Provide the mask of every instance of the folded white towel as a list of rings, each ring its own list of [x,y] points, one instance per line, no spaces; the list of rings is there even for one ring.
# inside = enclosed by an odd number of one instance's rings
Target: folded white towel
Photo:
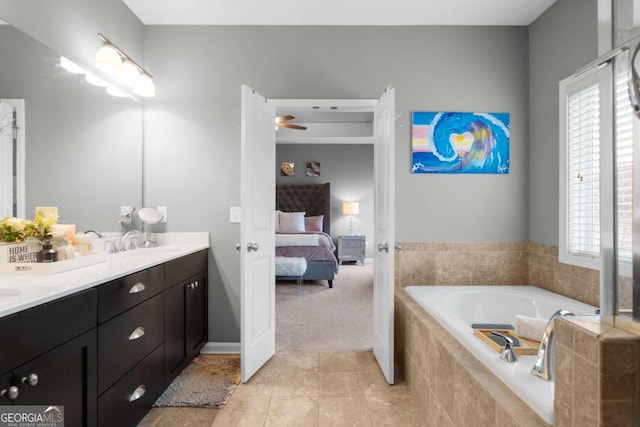
[[[516,315],[516,320],[515,325],[516,333],[519,337],[536,341],[541,341],[545,331],[548,321],[547,319],[530,317],[521,315]]]

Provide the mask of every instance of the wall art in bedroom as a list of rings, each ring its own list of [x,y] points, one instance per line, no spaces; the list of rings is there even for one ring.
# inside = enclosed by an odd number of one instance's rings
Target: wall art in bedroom
[[[293,162],[281,162],[280,173],[281,176],[295,176],[295,163]]]
[[[307,176],[311,176],[313,177],[320,176],[320,163],[318,162],[307,162],[306,173]]]
[[[412,112],[412,173],[452,173],[475,174],[509,174],[510,118],[509,113],[434,112]]]

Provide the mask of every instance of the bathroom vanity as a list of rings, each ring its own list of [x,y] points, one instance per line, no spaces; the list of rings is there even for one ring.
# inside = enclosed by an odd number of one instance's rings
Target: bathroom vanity
[[[208,233],[207,238],[199,243],[168,245],[118,254],[109,262],[51,276],[0,276],[0,405],[64,405],[65,426],[134,426],[141,420],[169,384],[202,348],[207,341]]]

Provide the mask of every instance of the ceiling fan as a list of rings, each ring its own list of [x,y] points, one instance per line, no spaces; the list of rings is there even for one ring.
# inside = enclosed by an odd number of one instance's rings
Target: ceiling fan
[[[291,123],[286,123],[289,121],[295,119],[295,116],[289,115],[286,115],[282,116],[276,117],[275,122],[277,127],[281,127],[299,130],[305,130],[308,128],[307,127]]]

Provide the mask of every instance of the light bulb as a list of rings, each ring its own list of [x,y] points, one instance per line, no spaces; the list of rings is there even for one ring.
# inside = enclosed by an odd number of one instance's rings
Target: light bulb
[[[155,97],[155,85],[152,78],[148,74],[144,73],[146,74],[141,75],[135,85],[133,89],[134,93],[144,97]]]
[[[116,73],[121,72],[123,66],[121,56],[112,45],[108,44],[104,44],[96,53],[94,60],[95,66],[100,70],[110,73]]]
[[[138,68],[134,63],[129,60],[125,60],[122,66],[122,71],[118,75],[118,81],[124,85],[130,86],[134,86],[140,78],[140,72]]]

